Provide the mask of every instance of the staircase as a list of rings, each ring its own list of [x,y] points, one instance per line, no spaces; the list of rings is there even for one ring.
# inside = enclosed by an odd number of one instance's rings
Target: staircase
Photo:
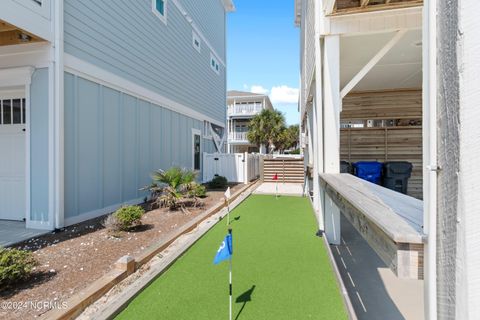
[[[277,174],[278,178],[277,182],[282,183],[304,183],[304,163],[303,159],[287,159],[278,158],[274,159],[263,159],[263,182],[275,182],[273,179],[274,175]]]

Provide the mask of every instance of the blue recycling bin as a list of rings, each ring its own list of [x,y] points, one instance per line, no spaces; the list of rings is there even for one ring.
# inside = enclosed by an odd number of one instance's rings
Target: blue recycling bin
[[[361,161],[353,164],[354,168],[354,172],[355,176],[365,180],[376,184],[380,184],[381,180],[382,170],[383,164],[379,162],[373,161],[372,162],[368,161]]]

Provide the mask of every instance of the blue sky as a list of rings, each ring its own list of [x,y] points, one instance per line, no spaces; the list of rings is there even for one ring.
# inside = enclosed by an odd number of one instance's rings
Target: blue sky
[[[229,90],[253,91],[259,93],[268,93],[275,108],[284,113],[288,124],[299,123],[296,100],[297,100],[299,81],[299,31],[294,25],[294,0],[234,0],[236,11],[229,14],[227,28],[227,55],[228,63],[227,86]]]

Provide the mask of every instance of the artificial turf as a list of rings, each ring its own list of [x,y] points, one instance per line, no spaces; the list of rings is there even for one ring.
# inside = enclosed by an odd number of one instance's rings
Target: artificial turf
[[[322,238],[315,236],[317,229],[310,203],[306,198],[292,197],[281,197],[252,195],[231,213],[233,234],[233,319],[245,320],[250,319],[348,319]],[[222,220],[194,245],[163,274],[133,300],[116,319],[228,319],[228,260],[214,266],[213,259],[217,250],[227,232],[226,221]]]

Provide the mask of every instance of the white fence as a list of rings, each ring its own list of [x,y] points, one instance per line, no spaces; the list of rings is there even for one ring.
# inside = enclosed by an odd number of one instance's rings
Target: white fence
[[[227,154],[223,153],[215,153],[211,154],[207,153],[203,153],[203,182],[207,182],[211,180],[217,175],[226,177],[229,182],[247,183],[259,177],[260,175],[260,155],[256,154],[240,153]]]

